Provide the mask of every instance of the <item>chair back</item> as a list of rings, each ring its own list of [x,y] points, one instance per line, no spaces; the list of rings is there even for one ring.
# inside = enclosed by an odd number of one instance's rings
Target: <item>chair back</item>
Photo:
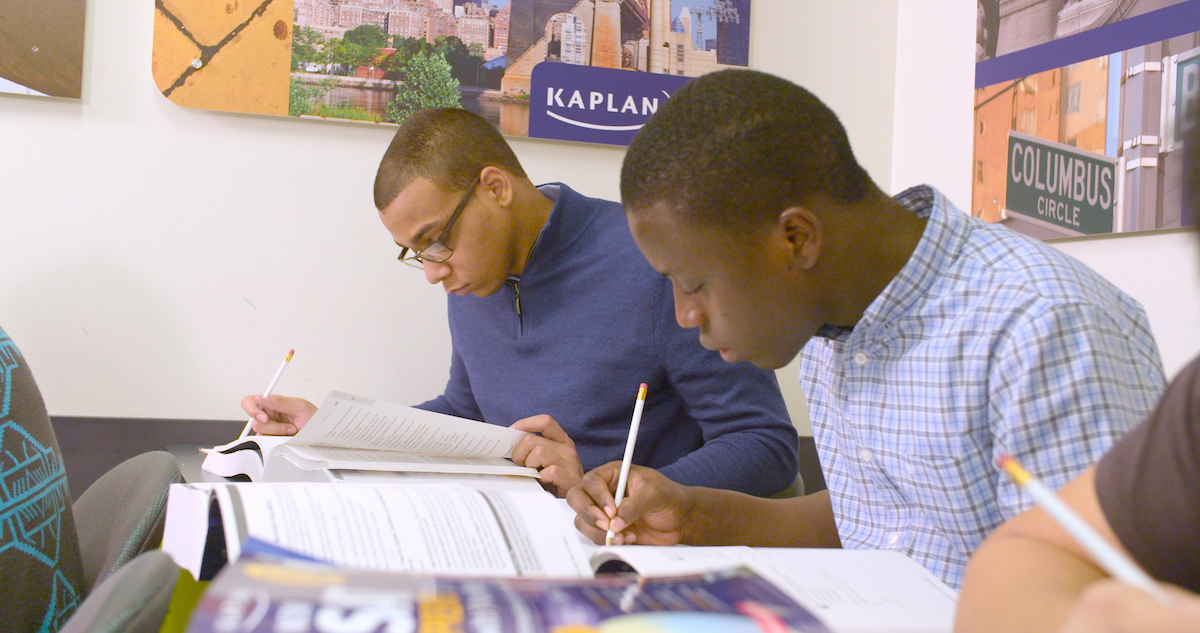
[[[86,489],[73,506],[83,566],[85,585],[89,591],[142,553],[160,547],[164,526],[168,486],[182,481],[177,460],[167,451],[154,451],[132,457],[113,468]]]
[[[103,582],[99,583],[74,615],[59,633],[158,633],[163,625],[179,575],[179,569],[168,555],[156,549],[136,557]]]
[[[11,338],[0,328],[0,571],[0,625],[5,631],[54,633],[72,616],[87,592],[63,460],[44,402],[26,362]]]

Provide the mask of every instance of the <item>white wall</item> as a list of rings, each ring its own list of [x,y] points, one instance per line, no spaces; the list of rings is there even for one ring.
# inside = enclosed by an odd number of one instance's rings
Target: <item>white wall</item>
[[[865,0],[834,2],[807,1],[787,3],[794,14],[776,20],[759,12],[754,23],[756,46],[776,40],[791,31],[799,53],[792,58],[752,59],[754,66],[789,78],[811,90],[839,115],[860,163],[884,190],[896,193],[916,184],[931,183],[955,200],[970,201],[970,184],[974,26],[974,4],[939,0]],[[799,367],[795,362],[777,372],[792,416],[803,432],[811,433],[801,390],[795,383]]]
[[[442,293],[394,262],[395,248],[374,214],[370,182],[393,128],[234,115],[180,108],[161,97],[150,77],[152,2],[89,1],[84,92],[81,103],[9,96],[0,99],[0,323],[27,355],[52,414],[237,419],[239,396],[263,388],[289,346],[298,352],[278,391],[319,399],[334,388],[402,402],[416,402],[439,392],[447,376],[449,344]],[[804,84],[840,114],[860,160],[877,181],[894,192],[916,182],[932,182],[962,202],[969,196],[972,13],[969,4],[925,0],[754,0],[752,65]],[[1197,266],[1190,242],[1177,236],[1150,236],[1063,245],[1063,249],[1096,266],[1147,304],[1171,372],[1200,347],[1193,325],[1200,321],[1195,281]],[[514,147],[534,181],[561,180],[590,195],[616,198],[622,149],[512,139]],[[793,369],[780,372],[794,410],[802,411]]]

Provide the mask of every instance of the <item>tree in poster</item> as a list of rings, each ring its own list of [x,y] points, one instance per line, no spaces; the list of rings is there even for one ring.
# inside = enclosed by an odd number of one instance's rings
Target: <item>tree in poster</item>
[[[372,25],[361,25],[345,32],[342,39],[346,42],[356,44],[367,48],[380,49],[384,47],[388,44],[388,36],[378,26]]]
[[[309,64],[323,64],[326,60],[324,49],[325,40],[319,31],[311,27],[297,24],[293,31],[292,46],[292,70],[306,70]]]
[[[450,66],[453,75],[461,84],[476,85],[478,70],[484,62],[482,55],[475,56],[469,47],[459,38],[452,36],[437,37],[433,51],[442,55]]]
[[[325,48],[328,55],[328,61],[336,66],[333,74],[347,75],[353,73],[353,69],[360,66],[371,66],[380,54],[380,49],[365,46],[341,39],[336,38],[329,41]]]
[[[423,39],[395,36],[392,41],[392,48],[396,49],[395,55],[399,55],[401,60],[404,64],[415,55],[420,52],[428,52],[432,50],[432,46]]]
[[[433,107],[461,107],[460,84],[452,74],[450,65],[442,55],[419,52],[408,61],[403,72],[403,83],[395,98],[386,108],[385,116],[387,121],[400,123],[418,110]]]
[[[432,45],[420,39],[395,36],[390,44],[395,51],[382,60],[378,67],[384,71],[386,79],[399,81],[403,71],[409,60],[419,52],[428,53],[432,51]]]

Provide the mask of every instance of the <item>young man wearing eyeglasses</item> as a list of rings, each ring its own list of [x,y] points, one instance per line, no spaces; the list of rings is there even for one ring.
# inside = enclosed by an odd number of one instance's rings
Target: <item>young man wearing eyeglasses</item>
[[[513,452],[514,462],[539,469],[544,483],[561,495],[577,483],[585,470],[621,457],[639,382],[650,386],[633,459],[680,482],[765,495],[778,493],[794,481],[798,468],[797,437],[773,374],[745,363],[728,364],[675,322],[671,283],[651,268],[634,244],[620,204],[582,196],[561,183],[535,187],[498,131],[477,115],[458,109],[429,109],[411,116],[401,126],[381,162],[375,185],[375,201],[383,224],[401,250],[402,262],[422,269],[429,284],[441,284],[447,293],[452,345],[450,376],[444,394],[418,407],[530,431]],[[296,398],[249,396],[241,402],[261,434],[292,434],[316,411],[312,404]]]

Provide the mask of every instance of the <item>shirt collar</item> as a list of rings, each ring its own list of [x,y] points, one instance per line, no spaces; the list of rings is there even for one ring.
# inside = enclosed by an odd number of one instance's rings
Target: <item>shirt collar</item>
[[[922,185],[908,189],[895,197],[896,201],[919,217],[927,220],[924,231],[913,253],[897,275],[868,307],[860,321],[864,325],[875,323],[890,323],[910,308],[922,297],[928,294],[939,278],[958,256],[970,233],[970,219],[952,206],[943,194],[931,187]]]
[[[970,232],[970,219],[951,205],[944,195],[930,186],[924,185],[908,189],[893,198],[917,217],[927,220],[923,233],[910,258],[880,294],[869,305],[856,325],[850,328],[826,325],[819,329],[818,336],[833,339],[843,338],[855,328],[868,327],[875,323],[890,323],[914,305],[919,299],[927,294],[942,274],[957,257]]]

